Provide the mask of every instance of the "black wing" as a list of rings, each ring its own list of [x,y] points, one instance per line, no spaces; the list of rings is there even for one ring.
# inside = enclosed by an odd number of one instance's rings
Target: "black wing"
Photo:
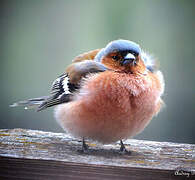
[[[51,96],[50,96],[41,103],[38,108],[38,111],[40,111],[48,107],[49,107],[63,103],[71,101],[73,91],[74,92],[77,88],[78,90],[78,86],[75,85],[70,83],[68,75],[65,73],[64,73],[55,80],[52,85],[51,92]]]
[[[78,86],[75,85],[70,83],[68,75],[65,73],[64,73],[55,80],[52,85],[51,91],[51,95],[42,97],[29,99],[24,101],[19,101],[9,106],[13,107],[20,106],[25,106],[25,109],[36,108],[37,108],[37,111],[40,111],[52,106],[67,102],[71,101],[72,97],[72,93],[77,89],[78,89]]]
[[[71,76],[72,72],[71,70],[70,72],[66,73],[65,73],[60,76],[53,82],[51,90],[51,95],[38,98],[31,99],[24,101],[17,102],[11,105],[11,107],[20,106],[25,106],[25,109],[38,107],[37,111],[40,111],[52,106],[71,101],[73,96],[73,92],[80,88],[80,81],[74,83],[76,84],[73,84],[74,82],[70,83],[69,76]],[[80,76],[80,80],[81,80],[82,77],[86,77],[87,74],[92,73],[98,73],[103,72],[108,69],[102,64],[98,62],[85,60],[86,61],[73,64],[74,68],[73,67],[73,76],[76,73],[77,76]]]

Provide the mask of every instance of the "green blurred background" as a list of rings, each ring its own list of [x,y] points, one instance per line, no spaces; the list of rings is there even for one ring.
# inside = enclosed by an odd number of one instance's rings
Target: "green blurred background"
[[[103,47],[112,40],[121,38],[131,40],[138,43],[146,50],[154,55],[160,62],[160,68],[164,74],[166,84],[164,98],[166,106],[158,116],[154,118],[146,129],[134,138],[142,139],[188,143],[195,143],[195,85],[194,81],[195,63],[195,50],[194,46],[195,38],[195,1],[191,0],[128,0],[118,1],[112,0],[63,0],[65,1],[57,0],[7,0],[1,1],[0,8],[0,80],[1,83],[0,88],[1,99],[0,108],[0,128],[18,128],[37,129],[47,131],[60,132],[64,132],[53,118],[53,108],[38,113],[33,110],[25,110],[21,108],[10,108],[9,104],[19,100],[46,95],[49,93],[52,81],[63,72],[65,68],[75,56],[83,52]]]

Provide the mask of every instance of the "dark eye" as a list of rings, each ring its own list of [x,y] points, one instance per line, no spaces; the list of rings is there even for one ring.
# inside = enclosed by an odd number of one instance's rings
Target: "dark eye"
[[[129,52],[135,56],[139,55],[135,52]]]
[[[119,56],[115,55],[117,56],[112,56],[112,59],[117,60],[119,60]]]

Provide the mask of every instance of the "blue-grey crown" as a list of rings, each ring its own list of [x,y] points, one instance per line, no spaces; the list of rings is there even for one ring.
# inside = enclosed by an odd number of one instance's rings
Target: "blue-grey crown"
[[[95,60],[97,61],[101,61],[101,59],[104,55],[105,56],[110,53],[116,51],[128,51],[133,52],[137,54],[140,54],[141,50],[140,46],[134,42],[126,40],[119,39],[121,40],[116,40],[111,42],[96,55]]]

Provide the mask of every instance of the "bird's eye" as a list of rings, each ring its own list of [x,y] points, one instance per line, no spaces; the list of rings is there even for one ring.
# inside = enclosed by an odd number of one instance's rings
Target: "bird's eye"
[[[131,52],[131,54],[133,54],[135,56],[139,55],[135,52]]]
[[[112,59],[117,60],[119,60],[119,56],[115,55],[116,56],[112,56]]]

